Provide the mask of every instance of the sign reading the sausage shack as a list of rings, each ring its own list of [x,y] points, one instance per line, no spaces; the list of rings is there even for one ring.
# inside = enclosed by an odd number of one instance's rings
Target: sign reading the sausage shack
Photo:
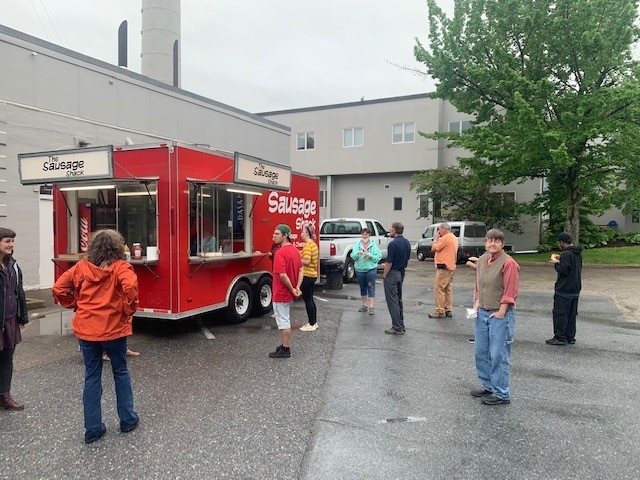
[[[236,152],[235,155],[235,183],[267,188],[273,190],[289,191],[291,187],[291,171],[290,167],[283,166],[268,162],[258,158]]]
[[[77,180],[83,180],[113,178],[113,146],[103,146],[70,150],[33,153],[18,155],[20,178],[22,184],[35,184],[56,183]]]

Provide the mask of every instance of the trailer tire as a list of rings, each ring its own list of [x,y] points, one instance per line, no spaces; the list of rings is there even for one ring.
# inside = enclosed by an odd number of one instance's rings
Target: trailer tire
[[[254,315],[259,316],[264,315],[271,311],[273,298],[272,285],[272,279],[269,275],[265,275],[258,281],[254,288],[254,298],[253,311]]]
[[[250,317],[252,312],[253,302],[252,290],[249,284],[244,281],[238,281],[231,290],[229,301],[226,311],[226,316],[228,323],[237,324],[245,322]]]

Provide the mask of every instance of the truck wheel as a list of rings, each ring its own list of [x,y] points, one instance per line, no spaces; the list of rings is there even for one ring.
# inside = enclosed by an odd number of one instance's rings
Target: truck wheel
[[[253,311],[254,315],[259,316],[266,314],[272,309],[272,278],[266,274],[258,281],[254,288],[254,296]]]
[[[344,270],[344,282],[347,283],[354,281],[356,277],[356,274],[355,267],[353,259],[349,258],[346,259]]]
[[[424,252],[421,250],[417,250],[416,255],[418,260],[420,261],[424,261],[426,257],[425,256]]]
[[[229,323],[237,324],[245,322],[251,316],[253,301],[252,290],[249,284],[244,281],[238,281],[234,286],[231,292],[226,312],[226,317]]]

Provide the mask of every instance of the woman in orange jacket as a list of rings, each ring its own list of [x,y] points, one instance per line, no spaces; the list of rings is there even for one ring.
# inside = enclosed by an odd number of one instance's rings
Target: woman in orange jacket
[[[78,340],[85,363],[85,381],[83,394],[85,442],[91,443],[101,438],[106,432],[101,410],[103,351],[110,357],[114,379],[117,401],[117,410],[120,421],[120,430],[124,433],[134,430],[138,424],[139,417],[134,408],[131,380],[126,360],[127,339],[132,333],[132,316],[136,311],[138,300],[138,281],[132,267],[124,258],[124,238],[116,230],[101,230],[94,233],[89,243],[86,257],[61,275],[53,287],[54,296],[62,306],[74,309],[75,315],[72,321],[72,328]]]

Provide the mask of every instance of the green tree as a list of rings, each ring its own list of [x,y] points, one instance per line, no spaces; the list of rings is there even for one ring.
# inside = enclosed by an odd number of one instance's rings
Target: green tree
[[[488,184],[475,176],[458,168],[452,168],[428,170],[417,173],[412,177],[411,188],[420,193],[425,192],[438,206],[437,211],[430,210],[427,214],[433,214],[441,219],[454,221],[459,220],[482,221],[490,227],[501,227],[517,233],[521,231],[519,221],[522,211],[517,203],[500,192],[494,192]]]
[[[638,174],[640,135],[640,69],[631,51],[640,36],[636,23],[638,0],[454,0],[454,15],[449,19],[433,0],[428,0],[429,42],[425,47],[418,39],[414,54],[438,83],[432,97],[447,99],[460,111],[477,116],[473,128],[462,135],[440,132],[425,135],[430,138],[448,138],[450,146],[466,148],[472,155],[459,162],[477,175],[501,184],[544,178],[549,189],[529,205],[554,217],[562,215],[566,230],[579,240],[581,209],[587,205],[590,214],[601,214],[610,207],[627,208],[638,199]]]

